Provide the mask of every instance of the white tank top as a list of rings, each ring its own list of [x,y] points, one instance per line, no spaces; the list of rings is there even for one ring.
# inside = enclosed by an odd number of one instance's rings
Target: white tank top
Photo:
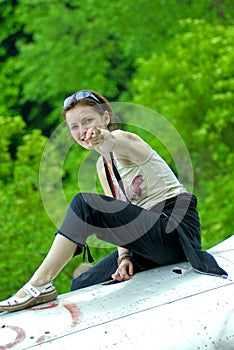
[[[139,165],[124,165],[120,163],[115,159],[115,163],[123,182],[126,193],[131,203],[142,207],[149,210],[155,205],[160,202],[173,197],[181,193],[188,192],[178,180],[166,162],[153,150],[151,156],[143,163]],[[118,198],[127,201],[122,191],[119,187],[116,179],[113,176],[113,182],[118,191]]]

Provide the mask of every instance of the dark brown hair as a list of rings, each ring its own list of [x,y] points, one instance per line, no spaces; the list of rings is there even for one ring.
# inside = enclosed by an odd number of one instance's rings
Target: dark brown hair
[[[113,117],[113,111],[110,102],[104,97],[95,91],[91,90],[84,90],[91,93],[97,98],[100,103],[90,97],[79,99],[81,100],[76,100],[75,98],[71,99],[71,102],[65,107],[63,107],[62,112],[63,119],[66,120],[66,115],[67,111],[73,108],[78,105],[85,106],[90,106],[97,112],[102,116],[105,112],[106,111],[109,113],[110,117],[110,122],[107,129],[111,130],[115,129],[112,119]],[[79,92],[78,90],[74,95]]]

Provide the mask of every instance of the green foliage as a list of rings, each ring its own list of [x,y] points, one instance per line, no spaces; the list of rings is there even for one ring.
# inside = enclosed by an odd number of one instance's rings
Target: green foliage
[[[5,183],[12,179],[13,160],[9,151],[11,145],[17,143],[14,139],[18,140],[19,135],[22,134],[25,127],[25,123],[23,121],[20,117],[15,117],[14,119],[7,117],[0,116],[0,128],[1,132],[0,145],[0,163],[5,166],[1,166],[0,171],[0,181]]]
[[[112,100],[129,101],[131,95],[135,102],[150,107],[164,115],[177,129],[186,143],[194,165],[195,179],[195,192],[199,194],[199,206],[203,227],[203,241],[205,249],[232,234],[233,225],[230,219],[233,212],[233,106],[233,4],[231,0],[213,0],[195,1],[159,0],[155,1],[137,0],[124,1],[90,0],[82,4],[77,1],[33,0],[0,0],[0,85],[1,89],[0,102],[0,197],[1,213],[0,271],[1,275],[0,300],[11,294],[29,278],[46,254],[53,239],[53,235],[71,198],[79,191],[101,192],[94,165],[96,159],[94,155],[70,144],[69,136],[61,134],[55,149],[53,144],[47,157],[43,158],[45,148],[48,143],[48,137],[61,119],[61,105],[64,97],[76,90],[86,88],[96,89]],[[82,260],[79,256],[68,265],[55,281],[60,293],[68,291],[73,269]],[[147,131],[132,125],[128,129],[138,132],[174,166],[168,150]],[[96,261],[114,248],[108,245],[101,249],[102,244],[91,237],[89,242]],[[60,179],[67,203],[60,202]],[[56,222],[50,217],[53,210]],[[175,139],[170,142],[176,148]],[[67,145],[71,148],[66,156]]]
[[[18,52],[16,45],[17,40],[21,37],[22,33],[21,23],[18,20],[17,16],[15,16],[15,0],[1,0],[0,4],[0,72],[1,70],[0,79],[1,94],[0,99],[0,114],[5,115],[12,115],[12,113],[9,113],[9,107],[14,114],[15,115],[21,115],[21,111],[19,107],[20,85],[19,77],[17,76],[17,72],[16,65],[14,59],[17,56]]]
[[[46,227],[49,223],[48,218],[43,208],[38,190],[38,166],[41,155],[46,139],[39,130],[35,130],[30,134],[25,134],[25,124],[21,117],[1,117],[0,121],[1,125],[1,170],[0,199],[1,213],[0,211],[1,233],[0,254],[1,256],[0,265],[2,285],[0,289],[1,298],[5,297],[19,285],[23,282],[28,272],[33,272],[39,262],[45,254],[48,248],[48,239],[41,239],[47,236]],[[18,145],[12,156],[12,152],[10,149],[10,142],[17,137]],[[12,277],[9,281],[9,272]],[[23,136],[20,141],[19,135]],[[35,213],[40,213],[38,217]],[[8,285],[7,289],[3,287]]]
[[[195,175],[195,190],[201,199],[201,215],[204,228],[204,247],[208,246],[231,235],[234,227],[230,220],[230,215],[233,209],[232,201],[234,186],[232,178],[234,153],[233,152],[234,110],[232,101],[234,96],[234,70],[233,66],[234,52],[233,48],[234,30],[233,26],[212,26],[204,20],[197,20],[187,19],[180,22],[181,32],[171,42],[164,54],[153,54],[149,60],[141,59],[137,61],[138,69],[133,84],[135,102],[147,105],[158,111],[169,119],[179,131],[192,157]],[[212,231],[217,232],[214,238]]]
[[[152,52],[162,52],[178,30],[178,20],[186,17],[201,18],[206,17],[209,22],[227,24],[233,22],[230,0],[220,1],[210,0],[206,1],[172,0],[159,0],[155,1],[137,0],[124,1],[92,0],[87,1],[84,6],[77,2],[50,0],[46,1],[36,0],[4,1],[0,3],[2,10],[0,15],[3,23],[2,34],[5,49],[3,53],[2,72],[0,79],[2,93],[0,97],[0,113],[14,115],[20,113],[32,128],[42,128],[46,132],[53,127],[60,117],[60,111],[63,98],[68,94],[79,89],[87,88],[96,89],[112,100],[118,98],[122,100],[128,100],[131,93],[130,81],[135,71],[134,61],[139,57],[149,58]],[[47,115],[46,119],[38,120],[38,115]]]

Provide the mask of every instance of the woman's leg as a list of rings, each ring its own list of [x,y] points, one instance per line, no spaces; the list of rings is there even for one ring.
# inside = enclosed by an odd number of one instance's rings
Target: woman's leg
[[[194,268],[202,272],[223,275],[227,274],[223,269],[218,266],[214,259],[207,253],[201,251],[200,238],[200,226],[199,219],[196,212],[196,197],[186,193],[167,200],[163,203],[159,203],[155,212],[146,210],[140,207],[125,202],[101,195],[86,193],[81,193],[74,197],[63,223],[59,231],[60,232],[74,241],[82,244],[90,234],[95,233],[98,238],[107,242],[130,249],[144,258],[152,261],[156,264],[161,265],[171,264],[188,259]]]
[[[85,244],[87,238],[90,234],[95,232],[100,233],[100,238],[109,242],[113,242],[116,246],[127,241],[136,239],[137,232],[143,235],[143,230],[135,230],[136,224],[133,219],[138,220],[138,216],[141,212],[142,208],[129,205],[121,201],[117,201],[109,197],[91,194],[80,194],[75,197],[68,210],[63,223],[55,238],[50,250],[46,257],[29,281],[35,287],[39,287],[53,280],[75,254],[79,253],[83,250],[77,247]],[[23,298],[25,295],[24,289],[20,289],[15,295],[16,297]],[[125,215],[126,206],[129,207]],[[127,227],[129,222],[131,227]],[[133,221],[133,226],[130,222]]]
[[[52,281],[72,258],[77,248],[77,244],[71,241],[65,237],[59,234],[57,234],[51,247],[47,255],[42,263],[33,275],[29,281],[34,287],[39,287],[47,283]],[[25,292],[21,288],[15,296],[21,297],[25,297]]]
[[[132,204],[101,195],[86,193],[78,193],[73,199],[62,224],[58,232],[68,237],[72,240],[78,243],[84,243],[89,235],[95,233],[97,238],[115,245],[126,247],[133,251],[144,258],[150,260],[159,265],[171,263],[185,258],[176,232],[169,233],[165,235],[167,221],[162,213],[164,203],[160,205],[157,212],[153,212]]]
[[[108,255],[90,268],[88,271],[83,273],[72,281],[71,290],[75,290],[87,287],[95,284],[99,284],[106,281],[110,280],[112,275],[116,270],[118,268],[118,264],[117,262],[118,258],[118,254],[117,250]]]
[[[87,238],[93,233],[102,240],[113,244],[117,246],[122,246],[130,242],[134,242],[140,237],[141,237],[154,227],[160,217],[160,214],[146,210],[138,206],[118,200],[106,196],[87,193],[80,193],[74,197],[69,208],[62,224],[58,231],[60,233],[78,244],[85,244]]]

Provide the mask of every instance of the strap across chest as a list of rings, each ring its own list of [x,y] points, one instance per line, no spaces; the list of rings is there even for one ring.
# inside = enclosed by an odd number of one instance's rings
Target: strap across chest
[[[123,193],[126,198],[127,202],[130,202],[126,193],[122,179],[116,166],[114,160],[113,152],[110,152],[111,164],[113,173],[119,185],[119,186]],[[111,191],[114,198],[117,198],[115,187],[113,182],[110,170],[108,166],[108,163],[104,157],[103,158],[104,166],[107,180]]]

